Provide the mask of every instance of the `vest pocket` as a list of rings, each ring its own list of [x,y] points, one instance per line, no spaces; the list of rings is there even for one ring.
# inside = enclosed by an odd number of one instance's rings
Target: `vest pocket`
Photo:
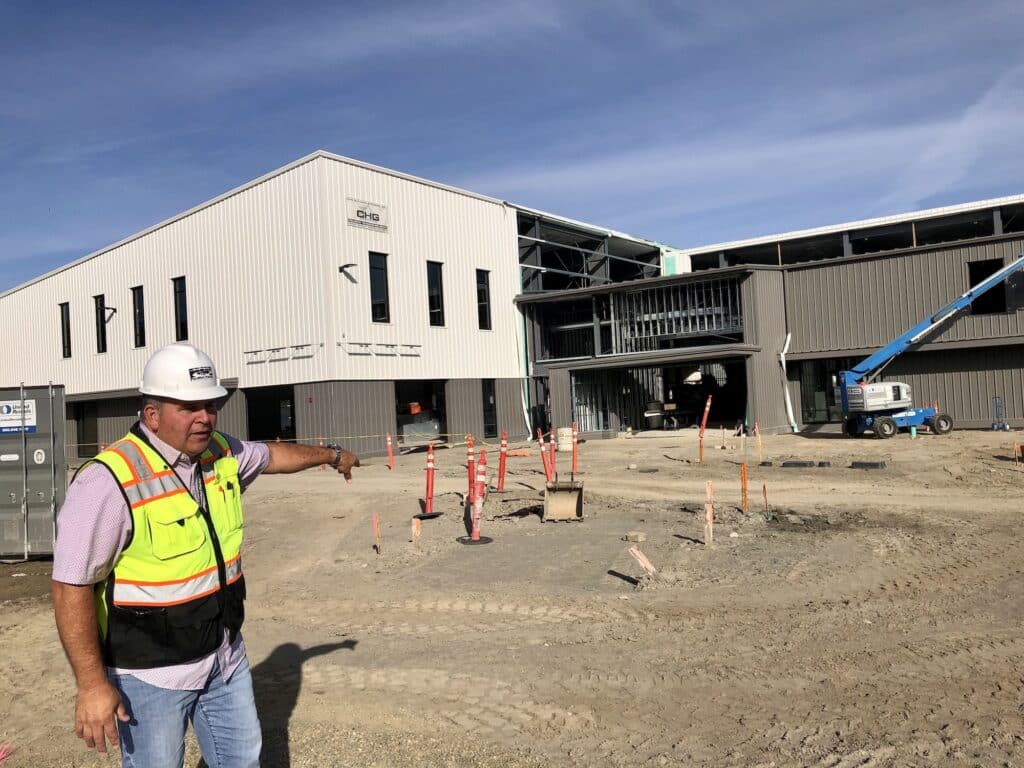
[[[240,482],[238,476],[238,460],[232,457],[225,457],[216,462],[215,467],[217,492],[223,505],[225,533],[241,529],[243,525]]]
[[[147,510],[147,518],[152,544],[153,553],[158,559],[167,560],[198,550],[206,541],[205,523],[199,518],[198,507],[192,514],[183,514],[180,509]]]

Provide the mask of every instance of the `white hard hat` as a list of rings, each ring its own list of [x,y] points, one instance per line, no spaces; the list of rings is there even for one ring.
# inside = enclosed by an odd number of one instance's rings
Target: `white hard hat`
[[[186,343],[174,343],[163,347],[154,353],[146,363],[140,389],[141,394],[187,402],[200,402],[218,399],[227,396],[227,390],[221,386],[212,359],[202,351]]]

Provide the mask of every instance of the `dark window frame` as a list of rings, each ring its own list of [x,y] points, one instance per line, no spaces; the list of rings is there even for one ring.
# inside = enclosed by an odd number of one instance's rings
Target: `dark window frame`
[[[143,285],[131,287],[132,299],[133,327],[134,341],[134,348],[146,347],[145,313]]]
[[[175,341],[187,341],[189,337],[188,326],[187,289],[186,279],[184,275],[172,278],[173,292]]]
[[[94,305],[96,332],[97,353],[102,354],[106,353],[108,349],[106,327],[106,311],[105,298],[104,294],[93,295]]]
[[[476,287],[478,318],[478,326],[480,330],[493,330],[492,321],[489,276],[489,270],[476,269]]]
[[[69,302],[60,302],[59,307],[61,325],[62,359],[69,359],[72,355],[71,340],[70,317],[70,311]]]
[[[371,314],[371,321],[375,323],[390,323],[390,305],[387,260],[387,254],[379,252],[369,251],[369,262]]]
[[[428,320],[431,327],[445,327],[444,297],[443,276],[443,262],[427,261]]]

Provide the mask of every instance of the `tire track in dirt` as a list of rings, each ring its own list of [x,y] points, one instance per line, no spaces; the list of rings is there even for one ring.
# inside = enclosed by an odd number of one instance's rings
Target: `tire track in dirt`
[[[558,734],[594,728],[594,714],[582,707],[567,708],[531,699],[506,682],[497,679],[434,669],[386,667],[369,670],[344,667],[312,660],[302,668],[303,685],[315,691],[343,687],[355,692],[385,693],[393,703],[396,697],[407,696],[409,707],[423,709],[428,707],[434,714],[470,731],[505,738],[521,735]]]

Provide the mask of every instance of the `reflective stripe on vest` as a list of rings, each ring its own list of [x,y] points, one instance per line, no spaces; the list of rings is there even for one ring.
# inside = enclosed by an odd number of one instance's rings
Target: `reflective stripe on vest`
[[[113,591],[113,600],[115,605],[131,607],[180,605],[187,602],[216,592],[219,588],[219,578],[216,565],[189,579],[158,582],[134,582],[123,580],[115,580]],[[226,563],[226,578],[229,585],[238,580],[242,574],[240,556]]]

